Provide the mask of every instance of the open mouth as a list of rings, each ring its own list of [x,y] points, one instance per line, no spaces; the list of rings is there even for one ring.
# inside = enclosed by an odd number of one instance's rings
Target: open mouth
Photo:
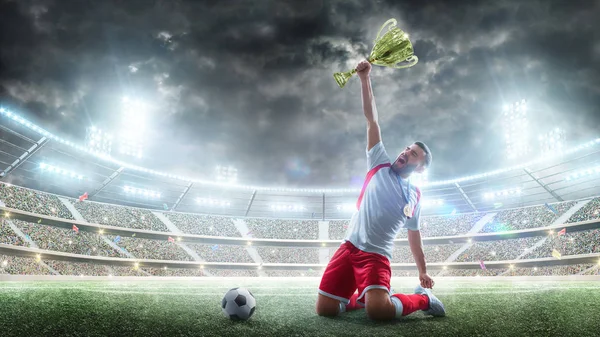
[[[402,164],[403,166],[406,162],[406,157],[401,155],[401,156],[398,157],[398,163]]]

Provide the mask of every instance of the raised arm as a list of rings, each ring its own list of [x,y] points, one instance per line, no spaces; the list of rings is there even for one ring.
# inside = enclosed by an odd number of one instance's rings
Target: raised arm
[[[380,128],[378,122],[378,116],[373,93],[371,86],[370,78],[371,64],[367,61],[361,61],[357,67],[357,73],[361,81],[361,87],[363,111],[367,121],[367,140],[368,144],[367,149],[368,151],[381,141],[381,137]]]

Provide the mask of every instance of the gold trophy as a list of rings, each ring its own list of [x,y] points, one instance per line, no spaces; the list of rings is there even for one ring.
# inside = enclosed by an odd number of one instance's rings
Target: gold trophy
[[[381,26],[368,60],[371,64],[400,69],[414,66],[418,61],[418,57],[414,55],[412,43],[409,41],[408,34],[396,27],[397,21],[394,19],[390,19]],[[352,75],[356,72],[356,68],[350,71],[342,73],[334,73],[334,78],[338,85],[343,88]],[[384,35],[380,37],[381,33],[388,25],[388,30]]]

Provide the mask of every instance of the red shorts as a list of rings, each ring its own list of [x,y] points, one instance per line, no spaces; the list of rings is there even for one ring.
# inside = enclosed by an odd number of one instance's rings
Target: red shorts
[[[359,295],[357,303],[364,305],[364,300],[362,300],[368,290],[373,289],[384,289],[390,291],[391,268],[388,258],[380,254],[365,252],[357,248],[347,240],[335,253],[331,259],[323,275],[319,288],[319,293],[323,295],[340,301],[346,304],[358,288]]]

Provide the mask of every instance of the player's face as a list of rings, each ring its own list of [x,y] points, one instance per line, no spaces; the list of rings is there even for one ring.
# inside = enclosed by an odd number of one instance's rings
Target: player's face
[[[392,169],[398,174],[405,175],[409,175],[413,172],[422,173],[425,169],[423,165],[424,164],[425,154],[423,150],[417,144],[412,144],[404,149],[399,155],[392,165]]]

